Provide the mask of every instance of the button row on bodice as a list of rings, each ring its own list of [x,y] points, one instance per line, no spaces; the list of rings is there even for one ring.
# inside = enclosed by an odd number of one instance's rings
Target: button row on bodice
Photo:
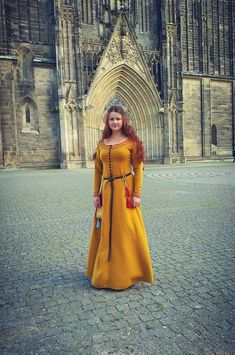
[[[110,176],[112,176],[112,171],[111,156],[111,150],[112,146],[110,144],[109,151],[109,166]]]

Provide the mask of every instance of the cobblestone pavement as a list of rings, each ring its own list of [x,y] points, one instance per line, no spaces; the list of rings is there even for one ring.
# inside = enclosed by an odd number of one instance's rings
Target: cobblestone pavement
[[[1,221],[1,292],[0,296],[1,330],[0,350],[1,354],[139,354],[235,354],[233,339],[234,333],[233,313],[234,309],[234,247],[235,225],[234,219],[235,189],[235,165],[230,162],[216,163],[192,163],[188,165],[162,166],[147,166],[144,171],[144,181],[142,207],[153,262],[156,281],[152,287],[141,282],[125,291],[97,290],[90,286],[90,282],[84,275],[87,257],[93,211],[92,200],[93,169],[83,169],[78,171],[58,170],[26,170],[2,171],[0,175]]]

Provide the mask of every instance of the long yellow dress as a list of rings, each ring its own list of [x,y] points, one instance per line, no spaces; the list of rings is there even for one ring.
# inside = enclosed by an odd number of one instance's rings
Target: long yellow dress
[[[100,229],[96,225],[96,213],[94,217],[86,274],[91,277],[91,282],[94,287],[99,288],[109,288],[117,290],[125,289],[139,281],[154,283],[152,267],[147,238],[140,207],[132,208],[126,208],[125,184],[123,178],[113,180],[113,206],[112,213],[110,209],[111,187],[111,181],[103,179],[103,215]],[[98,194],[102,178],[122,176],[131,172],[131,165],[135,174],[126,177],[127,185],[133,196],[140,197],[141,195],[143,163],[139,162],[136,157],[136,143],[128,138],[128,139],[121,143],[112,145],[106,145],[103,141],[99,142],[96,152],[94,183],[94,197]],[[111,222],[111,242],[110,239],[110,224]],[[110,223],[110,213],[112,217]]]

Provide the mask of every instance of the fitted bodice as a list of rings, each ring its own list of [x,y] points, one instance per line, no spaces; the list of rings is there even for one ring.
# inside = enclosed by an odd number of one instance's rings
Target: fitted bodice
[[[103,177],[114,176],[118,176],[126,174],[130,172],[131,170],[132,145],[132,143],[129,139],[117,144],[111,145],[107,145],[102,142],[100,144],[100,158],[102,162],[103,166]]]
[[[103,140],[98,143],[96,154],[95,167],[94,190],[94,195],[97,195],[99,191],[102,176],[104,177],[115,176],[119,176],[127,174],[131,171],[131,167],[133,167],[134,174],[134,188],[133,195],[140,196],[142,184],[142,177],[143,163],[137,160],[137,143],[129,139],[128,139],[120,143],[112,145],[106,145]]]

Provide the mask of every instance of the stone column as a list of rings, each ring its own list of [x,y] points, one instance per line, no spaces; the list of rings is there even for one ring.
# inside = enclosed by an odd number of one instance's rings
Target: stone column
[[[181,101],[179,102],[178,100],[178,145],[179,159],[180,163],[185,163],[186,161],[185,157],[184,156],[184,127],[183,102]]]
[[[202,121],[201,119],[202,125],[202,130],[204,153],[203,157],[210,157],[211,153],[211,125],[212,127],[211,118],[211,107],[210,82],[210,78],[203,78],[202,81],[202,111]]]
[[[86,160],[87,162],[86,152],[85,145],[86,147],[85,131],[84,122],[85,112],[86,98],[85,96],[82,96],[78,97],[78,125],[79,129],[78,136],[80,144],[79,145],[79,155],[81,159],[81,165],[82,167],[86,167]]]
[[[66,139],[67,126],[66,122],[65,105],[65,87],[64,83],[65,77],[65,64],[63,42],[62,24],[61,13],[61,8],[60,1],[58,0],[54,2],[55,34],[56,56],[57,73],[58,91],[59,111],[60,127],[61,151],[60,164],[61,168],[67,168],[68,152],[68,143]]]
[[[232,122],[232,148],[233,158],[235,158],[235,81],[233,81],[232,84],[232,118],[231,116]]]
[[[78,157],[79,153],[79,148],[78,133],[77,116],[77,111],[73,111],[72,114],[72,120],[73,136],[73,147],[74,157]]]
[[[77,81],[75,67],[75,58],[76,58],[74,42],[74,14],[76,9],[69,5],[61,5],[59,1],[55,1],[55,18],[56,22],[55,26],[56,46],[57,71],[58,75],[59,107],[61,142],[61,168],[67,168],[77,166],[79,159],[78,121],[77,100]]]
[[[163,130],[163,139],[164,141],[163,146],[164,150],[163,151],[164,155],[163,162],[164,164],[168,164],[171,163],[170,152],[170,145],[169,126],[169,105],[167,101],[164,105],[164,111]]]
[[[19,153],[18,130],[17,122],[16,105],[16,76],[17,78],[16,68],[15,64],[13,60],[8,58],[5,60],[1,58],[0,73],[2,78],[4,78],[3,83],[0,89],[0,106],[1,124],[0,128],[1,132],[0,139],[1,139],[0,146],[0,151],[1,155],[0,160],[0,164],[4,167],[19,167]]]
[[[167,0],[162,3],[161,11],[162,15],[162,51],[163,73],[162,78],[165,115],[164,120],[164,152],[165,156],[164,161],[170,163],[173,161],[184,162],[184,151],[183,147],[184,143],[183,124],[183,108],[182,85],[182,71],[181,48],[181,32],[180,18],[181,14],[180,9],[180,3],[176,1],[174,2]]]
[[[75,66],[74,55],[73,32],[73,15],[74,9],[70,7],[67,6],[65,7],[66,6],[62,7],[62,24],[64,51],[65,70],[66,76],[66,80],[74,81],[75,79]]]
[[[171,163],[172,161],[171,157],[172,153],[173,129],[173,127],[171,107],[173,104],[173,100],[175,89],[174,85],[175,81],[175,67],[174,63],[175,53],[175,44],[176,28],[175,24],[171,23],[166,23],[165,27],[166,35],[166,41],[164,50],[165,58],[165,80],[167,81],[167,85],[165,86],[164,95],[164,101],[165,99],[164,107],[165,111],[164,124],[164,163]],[[177,104],[176,104],[174,115],[177,115]],[[176,131],[175,134],[176,137]]]

